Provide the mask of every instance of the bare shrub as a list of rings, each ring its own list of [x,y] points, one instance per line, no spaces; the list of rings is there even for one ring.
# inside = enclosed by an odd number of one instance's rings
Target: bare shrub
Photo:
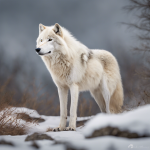
[[[12,92],[7,91],[7,87],[9,84],[10,80],[7,80],[0,88],[0,96],[1,94],[0,101],[0,135],[22,135],[26,134],[28,128],[30,123],[35,124],[37,123],[40,118],[31,118],[28,114],[24,113],[15,113],[17,108],[10,106],[15,102],[14,99],[14,93]],[[21,123],[21,119],[22,120],[26,121],[23,123]]]
[[[16,117],[11,117],[14,110],[9,106],[9,101],[10,103],[13,98],[13,93],[9,92],[7,94],[6,89],[6,88],[10,80],[7,80],[0,88],[0,96],[1,94],[0,101],[0,135],[22,135],[26,133],[26,127],[25,125],[21,125],[21,127]]]
[[[1,109],[0,116],[0,135],[22,135],[26,134],[26,126],[27,128],[26,124],[21,124],[21,126],[19,120],[15,117],[11,117],[14,110],[11,110],[10,107],[8,107],[6,108],[2,110]]]

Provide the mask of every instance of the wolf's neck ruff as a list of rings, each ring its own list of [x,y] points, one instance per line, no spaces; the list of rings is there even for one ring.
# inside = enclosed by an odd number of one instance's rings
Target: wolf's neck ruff
[[[50,63],[47,63],[51,66],[49,66],[52,74],[54,74],[62,79],[65,78],[67,80],[70,74],[71,67],[72,65],[71,61],[66,57],[68,56],[66,56],[59,52],[60,53],[54,53],[53,56],[43,56],[43,59],[47,60],[45,61]]]

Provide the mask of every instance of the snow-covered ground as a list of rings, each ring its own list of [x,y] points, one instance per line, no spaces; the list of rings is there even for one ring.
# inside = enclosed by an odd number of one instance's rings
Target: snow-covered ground
[[[66,145],[68,145],[76,149],[102,150],[124,150],[133,149],[146,150],[150,149],[150,137],[141,138],[135,139],[131,139],[119,137],[111,136],[104,136],[93,138],[87,139],[86,137],[91,135],[94,131],[102,128],[107,126],[116,127],[123,131],[127,130],[131,132],[135,132],[140,135],[146,134],[146,135],[150,136],[150,116],[149,118],[150,110],[150,105],[140,107],[135,110],[116,115],[103,114],[101,113],[93,117],[86,117],[78,118],[79,121],[84,120],[90,119],[85,125],[84,127],[78,127],[76,131],[72,131],[50,132],[46,132],[47,128],[57,127],[59,124],[60,117],[48,116],[39,115],[37,112],[26,108],[17,108],[19,113],[23,111],[28,113],[32,117],[40,117],[46,120],[38,124],[39,125],[32,124],[28,131],[28,135],[16,136],[12,136],[8,135],[0,136],[0,141],[4,140],[8,142],[12,142],[15,146],[4,145],[0,144],[0,150],[32,150],[37,148],[30,146],[34,143],[31,141],[25,141],[26,137],[36,132],[42,134],[46,134],[55,140],[37,140],[36,142],[39,147],[39,149],[44,150],[66,150]],[[18,111],[15,109],[15,114]],[[62,144],[66,142],[67,144]],[[55,144],[57,140],[57,144]]]

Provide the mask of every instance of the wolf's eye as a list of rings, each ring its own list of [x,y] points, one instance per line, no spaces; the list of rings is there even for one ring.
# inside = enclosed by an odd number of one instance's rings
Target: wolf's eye
[[[41,41],[42,43],[42,38]]]
[[[48,41],[52,41],[52,39],[48,39]]]

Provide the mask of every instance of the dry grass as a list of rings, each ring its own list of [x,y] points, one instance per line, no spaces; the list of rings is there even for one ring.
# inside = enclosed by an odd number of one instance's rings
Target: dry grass
[[[26,129],[27,125],[25,124],[21,124],[21,126],[19,120],[15,117],[9,117],[12,116],[14,110],[11,110],[10,107],[5,108],[7,107],[5,107],[1,112],[0,117],[0,135],[22,135],[26,134]]]
[[[36,124],[39,118],[31,118],[28,114],[24,113],[19,113],[15,114],[15,112],[16,108],[14,108],[11,106],[13,101],[14,101],[14,93],[12,92],[7,91],[7,87],[9,84],[10,80],[9,78],[0,88],[0,96],[1,94],[0,101],[0,135],[22,135],[26,134],[28,128],[30,123],[32,123]],[[23,125],[21,122],[21,120],[24,120],[25,122]]]
[[[30,115],[24,112],[22,113],[17,113],[17,108],[15,107],[8,106],[6,107],[2,109],[1,108],[0,115],[0,135],[22,135],[26,134],[28,130],[31,126],[36,125],[40,122],[42,122],[45,120],[41,118],[33,118],[29,116]]]
[[[0,135],[21,135],[26,134],[26,127],[27,126],[23,125],[20,126],[18,121],[16,117],[11,117],[14,111],[9,104],[12,101],[13,97],[13,93],[9,92],[7,94],[6,89],[6,88],[8,84],[10,81],[10,79],[6,81],[0,88],[0,96],[1,94],[0,103]]]

